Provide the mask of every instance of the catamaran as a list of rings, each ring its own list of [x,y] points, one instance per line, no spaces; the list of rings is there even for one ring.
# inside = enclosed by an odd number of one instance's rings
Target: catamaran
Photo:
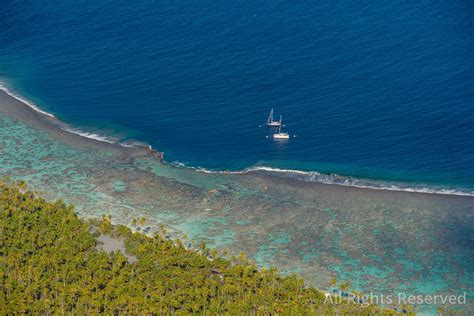
[[[269,116],[267,120],[266,125],[269,127],[279,127],[281,124],[282,123],[278,121],[274,121],[273,116],[273,108],[272,108]]]
[[[280,116],[280,119],[278,123],[278,133],[273,134],[273,138],[276,139],[289,139],[289,134],[287,133],[281,132],[282,122],[282,116]]]

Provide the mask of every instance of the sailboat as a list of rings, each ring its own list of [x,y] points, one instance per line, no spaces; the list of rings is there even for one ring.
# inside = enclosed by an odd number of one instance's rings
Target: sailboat
[[[280,116],[280,119],[278,123],[278,133],[273,134],[273,138],[276,139],[289,139],[289,134],[287,133],[281,132],[282,122],[282,116]]]
[[[273,108],[272,108],[268,118],[266,124],[268,127],[279,127],[281,124],[282,123],[278,121],[274,121],[273,116]]]

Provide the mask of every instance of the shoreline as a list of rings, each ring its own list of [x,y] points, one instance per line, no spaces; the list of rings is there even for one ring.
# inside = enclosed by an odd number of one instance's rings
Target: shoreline
[[[401,192],[425,194],[429,194],[446,195],[474,197],[474,191],[461,191],[457,189],[439,187],[424,185],[415,186],[408,183],[392,182],[381,180],[376,180],[343,176],[336,174],[324,174],[317,171],[306,171],[291,169],[284,169],[264,166],[250,167],[240,171],[216,171],[195,167],[181,166],[199,172],[211,174],[230,174],[239,175],[251,173],[265,173],[277,176],[295,179],[303,182],[318,183],[328,185],[348,187],[372,190],[381,190],[393,192]]]
[[[470,285],[464,285],[462,276],[471,276],[471,268],[462,264],[469,261],[471,249],[462,239],[470,234],[473,219],[474,199],[469,196],[410,192],[361,188],[355,186],[303,181],[296,176],[284,176],[280,173],[267,170],[255,170],[236,172],[210,172],[163,162],[145,147],[125,147],[84,137],[61,129],[61,122],[52,117],[44,115],[0,91],[0,117],[6,117],[0,129],[3,133],[0,149],[0,164],[3,175],[9,175],[16,180],[24,180],[34,188],[39,188],[46,199],[51,200],[61,197],[68,203],[76,205],[76,212],[85,218],[99,218],[104,214],[113,216],[113,222],[134,228],[132,218],[146,218],[146,227],[139,231],[152,234],[161,224],[170,229],[170,239],[186,235],[198,242],[202,241],[214,248],[236,255],[241,252],[247,253],[259,267],[274,266],[285,272],[296,272],[311,284],[325,290],[333,275],[340,280],[352,280],[356,290],[372,289],[377,293],[393,293],[399,291],[424,294],[428,286],[435,285],[436,291],[443,294],[452,293],[461,286],[466,286],[468,293],[474,293]],[[433,264],[438,265],[438,269],[428,274]],[[403,284],[410,284],[409,288],[400,289]]]
[[[393,192],[402,192],[420,194],[448,195],[474,197],[474,191],[442,186],[394,182],[375,179],[357,178],[335,174],[326,174],[315,171],[306,171],[291,169],[284,169],[264,166],[250,167],[238,171],[222,170],[209,170],[204,168],[189,166],[179,163],[165,162],[164,153],[156,150],[151,147],[119,143],[100,135],[80,131],[57,118],[52,114],[42,110],[35,104],[16,94],[0,83],[0,112],[2,108],[13,117],[21,120],[34,127],[43,129],[54,135],[61,134],[61,138],[83,146],[97,148],[114,148],[130,158],[141,157],[151,157],[165,164],[178,168],[184,168],[205,174],[241,175],[255,173],[294,179],[305,182],[372,190],[381,190]]]
[[[125,146],[111,141],[107,141],[91,137],[87,137],[86,133],[74,132],[74,128],[54,116],[54,115],[44,111],[22,98],[10,92],[2,85],[0,85],[0,112],[2,111],[12,118],[20,120],[33,128],[38,128],[47,131],[50,135],[59,136],[64,140],[84,148],[88,148],[96,150],[105,149],[110,149],[119,150],[125,156],[130,158],[139,157],[152,157],[158,160],[162,161],[164,154],[149,147],[141,146]]]

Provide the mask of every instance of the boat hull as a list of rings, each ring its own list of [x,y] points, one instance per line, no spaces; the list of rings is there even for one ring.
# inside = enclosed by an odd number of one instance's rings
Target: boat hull
[[[280,122],[273,122],[265,124],[269,127],[278,127],[280,126]]]
[[[273,137],[275,139],[288,139],[290,138],[288,134],[284,133],[286,134],[281,133],[283,134],[274,134]]]

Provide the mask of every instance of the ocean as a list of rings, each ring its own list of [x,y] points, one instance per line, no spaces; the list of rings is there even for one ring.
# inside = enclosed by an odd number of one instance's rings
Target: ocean
[[[61,198],[76,206],[76,211],[82,218],[100,218],[103,214],[112,216],[113,222],[133,226],[133,218],[145,217],[145,230],[152,233],[163,223],[173,238],[188,238],[233,255],[245,252],[258,267],[276,267],[283,273],[295,273],[322,290],[331,291],[330,280],[349,281],[353,290],[377,294],[466,295],[468,303],[446,308],[474,314],[474,115],[473,4],[467,1],[326,2],[244,1],[113,1],[67,0],[59,1],[5,0],[0,7],[0,92],[0,175],[23,181],[47,199]],[[271,107],[291,137],[287,142],[275,142],[265,123]],[[436,305],[416,306],[418,314],[436,315]],[[165,162],[160,162],[146,145],[164,152]]]
[[[393,2],[359,1],[207,1],[71,1],[7,1],[0,7],[0,76],[4,86],[69,124],[72,130],[110,141],[128,144],[148,144],[163,152],[167,161],[204,169],[237,171],[255,167],[264,167],[318,172],[324,175],[338,175],[352,179],[368,179],[472,191],[474,187],[474,114],[473,3],[468,1],[397,1]],[[292,137],[286,142],[275,142],[264,125],[271,107],[275,109],[276,118],[283,114],[284,128]]]

